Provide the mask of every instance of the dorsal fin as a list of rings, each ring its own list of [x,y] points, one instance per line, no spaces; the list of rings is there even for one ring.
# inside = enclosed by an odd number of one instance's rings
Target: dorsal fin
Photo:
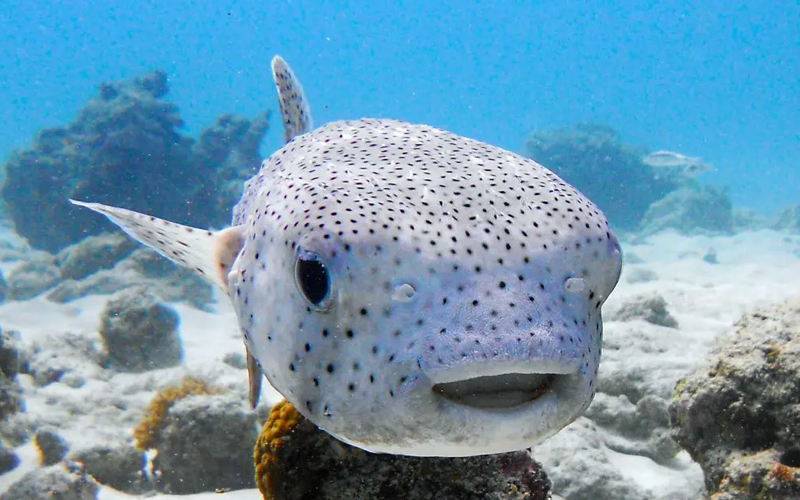
[[[192,269],[203,278],[227,292],[228,273],[244,243],[243,226],[235,226],[214,232],[186,226],[125,209],[108,206],[97,203],[89,203],[70,200],[73,204],[88,208],[105,216],[132,237],[179,265]]]
[[[292,70],[283,58],[277,55],[273,59],[271,65],[274,79],[279,95],[280,110],[283,120],[285,132],[285,139],[287,143],[296,136],[309,132],[313,126],[311,112],[302,87]]]

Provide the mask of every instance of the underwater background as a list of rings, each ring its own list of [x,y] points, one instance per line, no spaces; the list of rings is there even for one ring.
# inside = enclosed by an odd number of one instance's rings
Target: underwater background
[[[703,157],[718,168],[703,181],[729,187],[736,205],[771,212],[797,200],[800,115],[800,31],[800,6],[792,2],[575,1],[571,2],[402,1],[377,3],[328,1],[294,2],[110,1],[106,2],[5,0],[0,15],[0,103],[0,155],[26,145],[37,130],[69,121],[102,81],[123,80],[158,67],[168,72],[172,101],[179,106],[189,131],[197,131],[223,111],[252,115],[272,105],[268,63],[272,53],[281,53],[305,78],[306,93],[316,96],[313,110],[318,124],[336,119],[385,116],[438,126],[515,151],[523,150],[525,136],[533,130],[590,121],[605,122],[621,132],[626,141]],[[262,148],[265,154],[280,146],[280,135],[273,130]]]
[[[800,179],[800,6],[797,2],[473,1],[76,1],[0,0],[0,489],[0,500],[45,499],[60,490],[79,499],[119,500],[141,496],[239,499],[497,499],[640,499],[800,499]],[[241,334],[225,297],[195,276],[134,243],[96,215],[70,207],[67,197],[104,202],[203,227],[224,227],[247,179],[285,142],[269,63],[275,54],[283,56],[303,83],[316,126],[340,119],[379,117],[429,124],[533,158],[573,184],[605,212],[622,243],[625,263],[619,284],[603,309],[605,333],[597,397],[585,415],[525,456],[509,454],[472,460],[421,462],[359,454],[303,423],[268,468],[268,439],[282,439],[298,420],[269,386],[257,410],[249,410]],[[275,435],[257,433],[268,419]],[[648,164],[653,152],[670,154]]]

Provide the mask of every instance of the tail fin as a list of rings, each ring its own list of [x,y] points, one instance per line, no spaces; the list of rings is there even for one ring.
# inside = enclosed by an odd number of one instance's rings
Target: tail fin
[[[105,216],[136,240],[152,248],[160,254],[179,265],[192,269],[202,277],[227,292],[228,273],[244,243],[243,230],[242,226],[236,226],[215,232],[189,227],[125,209],[108,206],[96,203],[90,203],[68,200],[73,204],[90,209]]]

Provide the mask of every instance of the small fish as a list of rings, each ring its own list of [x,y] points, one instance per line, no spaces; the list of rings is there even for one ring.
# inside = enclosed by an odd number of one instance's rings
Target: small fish
[[[687,177],[695,177],[714,169],[712,165],[704,162],[698,157],[689,157],[678,153],[667,151],[656,151],[642,158],[642,162],[656,169],[665,170],[672,174],[681,175]]]
[[[247,182],[229,228],[212,232],[105,205],[73,201],[106,216],[134,238],[202,276],[225,292],[233,304],[247,349],[252,401],[257,401],[261,374],[308,419],[340,440],[369,451],[418,456],[469,456],[526,449],[554,434],[582,414],[594,397],[602,342],[601,307],[619,280],[622,262],[620,246],[603,213],[587,198],[543,166],[514,153],[433,127],[386,119],[338,121],[312,129],[310,110],[299,82],[283,59],[275,57],[272,67],[288,143],[263,162],[259,173]]]

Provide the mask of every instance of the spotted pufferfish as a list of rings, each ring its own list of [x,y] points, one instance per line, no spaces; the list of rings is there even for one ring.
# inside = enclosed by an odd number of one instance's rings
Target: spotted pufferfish
[[[223,289],[233,305],[246,347],[252,404],[257,405],[262,376],[309,420],[338,439],[368,451],[417,456],[467,456],[507,452],[531,447],[558,432],[584,412],[595,394],[602,339],[601,307],[618,282],[622,264],[621,247],[602,211],[576,189],[538,163],[508,151],[437,128],[388,119],[337,121],[313,129],[310,110],[300,83],[287,63],[278,55],[271,61],[287,143],[261,164],[260,172],[247,182],[229,228],[213,231],[193,228],[120,208],[72,201],[104,215],[136,239]]]

